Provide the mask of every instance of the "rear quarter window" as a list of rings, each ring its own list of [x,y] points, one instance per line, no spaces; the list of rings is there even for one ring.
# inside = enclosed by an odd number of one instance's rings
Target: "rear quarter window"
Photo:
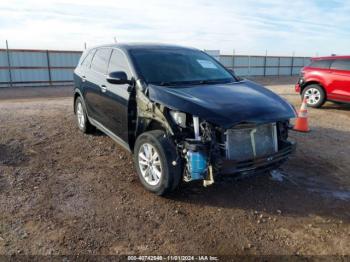
[[[90,66],[91,62],[92,59],[96,50],[94,49],[92,50],[90,50],[87,55],[86,54],[84,58],[83,58],[81,63],[80,64],[82,67],[87,68]]]
[[[338,59],[334,61],[331,66],[331,69],[340,70],[345,70],[350,71],[350,59]]]
[[[312,60],[309,66],[310,67],[318,68],[323,69],[329,69],[331,65],[332,61],[333,60]]]

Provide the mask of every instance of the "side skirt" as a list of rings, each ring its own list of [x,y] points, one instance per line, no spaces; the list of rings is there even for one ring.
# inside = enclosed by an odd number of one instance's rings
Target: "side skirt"
[[[118,136],[116,135],[111,131],[104,126],[102,124],[90,117],[88,117],[88,119],[92,125],[93,125],[96,127],[111,138],[125,149],[129,152],[131,153],[131,150],[128,144]]]

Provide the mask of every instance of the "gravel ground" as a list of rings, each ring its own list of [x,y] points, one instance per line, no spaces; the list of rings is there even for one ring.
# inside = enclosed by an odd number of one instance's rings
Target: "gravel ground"
[[[270,255],[274,254],[329,255],[350,255],[350,120],[350,106],[328,104],[322,109],[309,109],[311,132],[306,134],[291,132],[291,139],[298,142],[297,152],[287,163],[274,173],[238,179],[227,177],[218,179],[212,187],[204,188],[199,183],[185,184],[167,198],[157,197],[145,191],[138,181],[130,155],[108,137],[100,133],[85,135],[78,131],[72,111],[72,98],[5,99],[18,97],[6,94],[0,90],[0,169],[0,254],[30,254],[34,255],[61,254],[139,254],[208,255],[247,254]],[[300,102],[291,85],[274,85],[269,87],[299,107]]]
[[[22,87],[4,88],[0,88],[0,102],[1,100],[5,100],[36,98],[49,98],[68,97],[72,96],[73,91],[73,87],[71,86],[54,86],[50,87]]]

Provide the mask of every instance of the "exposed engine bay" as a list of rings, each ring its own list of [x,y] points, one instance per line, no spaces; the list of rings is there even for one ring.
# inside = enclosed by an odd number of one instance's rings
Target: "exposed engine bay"
[[[151,124],[157,123],[164,129],[169,137],[173,140],[177,150],[179,159],[174,159],[172,163],[174,165],[183,164],[183,180],[187,182],[198,180],[202,180],[205,187],[214,183],[214,177],[219,174],[246,174],[264,171],[275,168],[288,158],[295,148],[295,144],[287,140],[288,136],[289,120],[281,120],[274,122],[260,123],[245,122],[234,125],[230,128],[226,128],[215,125],[195,115],[172,109],[157,102],[151,101],[148,96],[149,90],[140,88],[137,92],[136,101],[137,105],[137,125],[135,129],[137,133],[141,133],[147,129]]]
[[[227,130],[212,125],[205,121],[200,121],[197,116],[193,116],[193,128],[194,138],[184,138],[183,141],[177,141],[177,145],[182,156],[186,161],[184,172],[184,181],[203,180],[203,186],[214,184],[214,175],[226,173],[231,174],[243,173],[247,174],[252,172],[261,171],[274,168],[276,164],[280,164],[293,149],[293,144],[287,141],[288,127],[288,122],[269,123],[258,125],[239,125]]]

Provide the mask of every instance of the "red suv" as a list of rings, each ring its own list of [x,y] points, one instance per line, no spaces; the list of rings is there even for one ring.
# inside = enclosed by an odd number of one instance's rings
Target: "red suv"
[[[307,99],[307,103],[309,106],[317,108],[322,106],[327,101],[341,102],[350,103],[350,56],[332,56],[330,57],[324,57],[312,58],[310,64],[301,70],[301,76],[298,82],[295,86],[295,90],[300,94]]]

